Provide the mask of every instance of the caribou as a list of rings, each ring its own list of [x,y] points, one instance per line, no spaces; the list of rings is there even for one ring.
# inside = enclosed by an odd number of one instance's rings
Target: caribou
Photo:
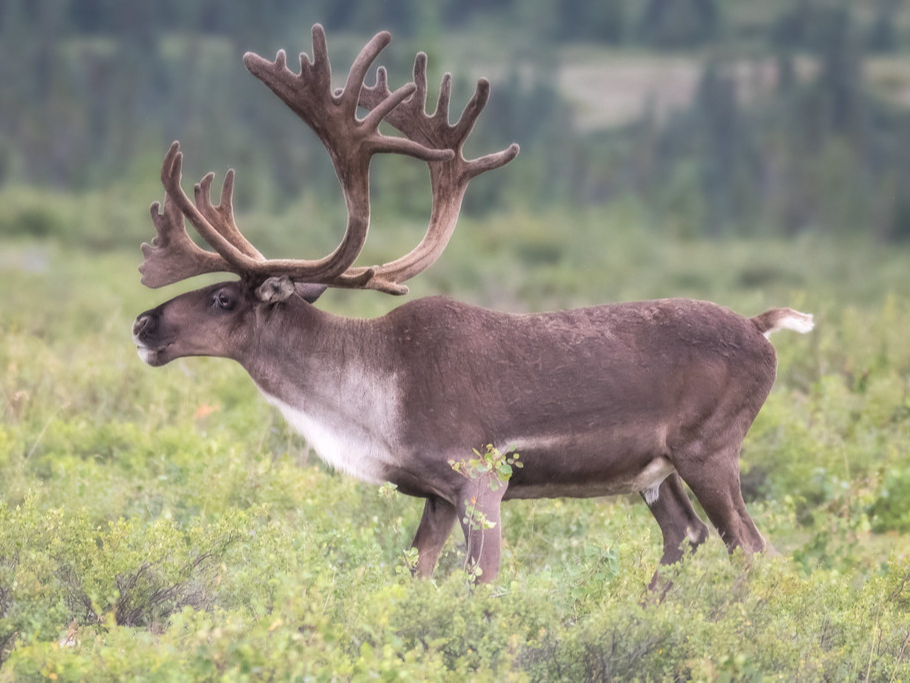
[[[347,206],[347,225],[341,242],[331,254],[316,260],[267,259],[239,232],[232,209],[233,169],[226,172],[219,203],[213,204],[211,172],[195,186],[192,200],[181,187],[182,153],[176,141],[165,155],[161,174],[165,203],[150,206],[157,237],[143,245],[142,284],[156,289],[203,273],[228,272],[237,278],[186,293],[138,316],[131,329],[141,360],[156,368],[180,357],[211,356],[236,360],[258,388],[326,463],[363,481],[394,484],[401,493],[426,499],[414,540],[417,575],[429,577],[457,520],[466,539],[466,558],[481,581],[493,581],[499,572],[501,544],[500,504],[507,499],[553,497],[586,497],[639,493],[655,517],[663,536],[662,564],[674,563],[706,540],[709,530],[695,511],[683,484],[689,487],[729,550],[755,554],[768,546],[747,511],[741,492],[739,461],[741,444],[776,379],[776,354],[767,337],[782,328],[804,333],[812,329],[812,315],[777,307],[749,318],[713,303],[681,298],[613,304],[535,314],[505,314],[437,296],[413,300],[375,319],[351,319],[329,313],[313,305],[328,286],[403,295],[409,290],[403,283],[434,264],[454,231],[469,180],[515,159],[519,145],[469,161],[462,149],[487,101],[491,84],[482,78],[458,121],[449,124],[450,74],[443,76],[435,112],[427,113],[426,54],[417,54],[411,82],[390,91],[386,69],[378,68],[373,86],[364,82],[372,64],[391,38],[386,31],[373,36],[353,62],[343,88],[333,89],[324,29],[317,24],[312,31],[313,57],[301,53],[299,73],[288,68],[284,50],[273,61],[247,52],[243,64],[314,131],[330,154]],[[354,267],[370,224],[369,165],[374,153],[406,154],[427,164],[433,201],[425,234],[411,252],[384,265]],[[475,448],[517,452],[523,465],[499,486],[480,486],[455,465]],[[213,250],[202,249],[188,236],[186,219]],[[398,134],[380,132],[384,121]]]

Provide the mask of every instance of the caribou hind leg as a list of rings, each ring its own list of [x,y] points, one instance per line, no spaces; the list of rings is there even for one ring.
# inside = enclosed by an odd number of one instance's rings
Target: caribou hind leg
[[[657,521],[663,536],[663,554],[660,565],[669,565],[678,562],[684,554],[684,545],[687,541],[693,553],[708,537],[708,528],[696,513],[683,487],[682,481],[677,473],[672,473],[660,485],[656,498],[642,492],[642,496]],[[664,592],[670,587],[670,583],[662,580],[659,569],[656,570],[648,587],[650,591]]]
[[[643,492],[642,495],[660,527],[663,537],[663,555],[660,563],[667,566],[680,560],[684,553],[683,544],[687,539],[693,551],[708,538],[708,529],[696,513],[684,490],[682,481],[678,474],[674,473],[666,478],[659,488],[657,497],[652,499]]]
[[[686,459],[676,465],[682,479],[690,488],[720,535],[730,553],[739,547],[748,555],[770,548],[760,533],[746,509],[741,490],[739,467],[739,443],[716,452],[713,456],[700,460]]]

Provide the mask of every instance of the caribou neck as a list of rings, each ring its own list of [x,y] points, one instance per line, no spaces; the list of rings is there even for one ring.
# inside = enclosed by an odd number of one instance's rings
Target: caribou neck
[[[258,339],[242,363],[267,400],[279,409],[289,423],[321,458],[335,468],[367,481],[382,484],[399,465],[401,401],[399,379],[390,363],[375,321],[347,319],[321,311],[303,301],[295,300],[280,311],[266,311],[258,328]]]
[[[363,364],[362,352],[364,348],[377,348],[364,339],[370,327],[368,320],[349,319],[326,312],[295,297],[272,308],[264,308],[258,315],[255,339],[240,359],[241,364],[263,393],[291,404],[303,393],[315,401],[322,392],[334,393],[333,388],[348,374]]]

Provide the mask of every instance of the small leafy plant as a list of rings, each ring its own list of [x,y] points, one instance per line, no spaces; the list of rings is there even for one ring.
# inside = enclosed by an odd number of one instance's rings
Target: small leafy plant
[[[489,486],[490,490],[495,491],[507,483],[513,474],[513,468],[522,468],[524,464],[519,461],[520,455],[515,451],[515,447],[510,447],[504,454],[491,444],[487,444],[482,453],[476,449],[472,449],[476,457],[466,461],[460,461],[450,460],[449,463],[453,470],[472,480],[480,482],[485,481]]]

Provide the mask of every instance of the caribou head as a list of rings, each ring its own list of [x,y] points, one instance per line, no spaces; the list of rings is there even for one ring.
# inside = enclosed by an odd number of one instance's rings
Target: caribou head
[[[500,314],[436,296],[410,302],[377,319],[355,320],[332,315],[313,305],[326,287],[369,289],[396,295],[408,292],[403,283],[435,263],[451,237],[469,180],[516,158],[518,145],[470,161],[462,148],[489,96],[489,83],[482,79],[457,123],[449,124],[450,76],[443,77],[436,111],[427,114],[426,56],[417,55],[411,82],[391,92],[382,67],[373,85],[363,84],[368,69],[391,36],[379,32],[356,57],[342,89],[333,90],[324,32],[318,24],[313,30],[313,59],[301,54],[299,74],[288,69],[283,51],[272,61],[246,54],[244,65],[302,119],[324,142],[341,183],[349,217],[343,239],[331,255],[315,260],[266,259],[237,229],[232,208],[233,171],[226,173],[218,205],[211,200],[212,173],[195,185],[192,200],[181,187],[182,152],[174,142],[163,162],[164,204],[150,207],[158,237],[143,247],[142,283],[155,288],[212,271],[233,273],[237,279],[183,294],[137,317],[132,334],[142,360],[156,367],[183,356],[217,356],[239,361],[265,396],[331,465],[370,482],[392,482],[404,493],[427,499],[415,540],[418,574],[429,575],[456,520],[460,520],[467,544],[467,558],[481,580],[493,580],[500,566],[500,501],[515,498],[640,493],[655,516],[664,536],[663,564],[678,561],[684,544],[699,545],[708,533],[682,486],[687,483],[728,547],[756,553],[767,546],[743,504],[739,479],[739,446],[775,381],[776,357],[766,337],[779,328],[808,332],[812,316],[779,307],[749,319],[715,304],[684,299],[637,302],[531,315]],[[386,264],[355,268],[370,222],[369,163],[376,153],[402,153],[428,164],[433,202],[426,234],[411,252]],[[479,486],[456,465],[485,446],[503,452],[517,447],[524,467],[501,486]],[[187,219],[213,251],[198,248],[184,229]],[[378,130],[384,120],[403,135],[389,137]],[[484,525],[470,522],[475,514],[483,515]]]
[[[164,205],[152,204],[150,213],[158,234],[151,244],[143,244],[142,283],[154,289],[205,273],[228,271],[240,279],[185,294],[137,318],[133,335],[143,361],[156,366],[183,356],[204,355],[234,358],[248,345],[258,322],[276,306],[293,296],[312,304],[327,286],[373,290],[401,296],[409,290],[403,283],[436,262],[452,235],[468,183],[475,176],[508,163],[519,153],[518,145],[475,160],[466,160],[461,151],[489,97],[489,81],[479,80],[475,94],[456,123],[449,124],[450,74],[444,75],[435,112],[427,114],[426,54],[420,53],[415,60],[413,81],[391,92],[385,69],[380,66],[374,86],[363,84],[369,67],[391,39],[389,32],[378,33],[361,51],[349,71],[344,88],[334,92],[324,30],[317,24],[313,29],[313,60],[301,53],[299,74],[289,70],[284,50],[272,62],[250,52],[243,56],[246,67],[316,132],[330,154],[342,188],[348,212],[347,228],[338,247],[328,256],[314,260],[267,259],[242,235],[235,222],[232,201],[235,171],[227,171],[217,206],[210,199],[214,174],[209,172],[195,187],[192,201],[181,187],[182,153],[178,142],[172,143],[162,166],[161,179],[165,189]],[[394,153],[412,156],[429,164],[433,202],[425,236],[411,252],[393,262],[371,267],[352,267],[366,241],[370,221],[369,166],[373,154]],[[201,249],[189,237],[183,224],[187,219],[214,251]],[[407,137],[389,137],[378,130],[385,120]],[[363,119],[357,117],[358,106],[369,111]]]

